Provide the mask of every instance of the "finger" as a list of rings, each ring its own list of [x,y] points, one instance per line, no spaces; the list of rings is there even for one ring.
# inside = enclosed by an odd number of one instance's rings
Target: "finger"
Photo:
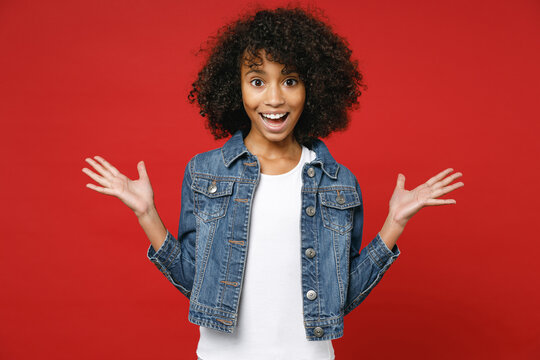
[[[86,168],[83,168],[82,171],[94,180],[101,185],[106,187],[110,187],[110,184],[108,180],[96,174],[90,170]]]
[[[425,202],[424,206],[436,206],[452,204],[456,204],[456,201],[452,199],[430,199]]]
[[[86,158],[85,161],[86,161],[94,167],[102,176],[106,178],[110,178],[111,177],[111,173],[94,160],[90,158]]]
[[[110,171],[112,175],[117,176],[120,172],[113,166],[103,158],[99,156],[94,156],[94,158],[98,160],[104,167]]]
[[[148,175],[146,171],[145,165],[143,161],[140,161],[137,165],[137,167],[140,179],[141,178],[148,178]]]
[[[454,170],[451,168],[449,168],[443,171],[431,178],[425,183],[431,186],[437,182],[442,179],[448,174]]]
[[[400,189],[404,189],[405,180],[405,176],[399,172],[397,180],[396,187]]]
[[[449,184],[456,179],[462,176],[462,173],[460,172],[456,173],[455,173],[450,176],[446,178],[441,181],[437,182],[434,186],[435,187],[443,187]]]
[[[99,187],[93,184],[87,183],[89,184],[86,184],[87,187],[101,193],[108,195],[116,195],[113,193],[115,192],[110,189],[102,187]]]
[[[435,198],[439,197],[448,193],[460,187],[464,186],[464,184],[463,182],[459,182],[436,190],[432,192],[432,197]]]

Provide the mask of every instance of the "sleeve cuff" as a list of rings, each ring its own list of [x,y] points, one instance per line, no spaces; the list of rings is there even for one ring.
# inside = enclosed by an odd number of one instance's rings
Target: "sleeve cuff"
[[[154,263],[158,263],[166,267],[168,266],[170,262],[174,259],[174,255],[176,254],[179,249],[179,245],[167,229],[166,237],[160,248],[156,252],[151,244],[148,249],[147,254],[148,259]]]
[[[396,243],[391,251],[389,248],[388,248],[378,233],[376,237],[367,246],[369,255],[373,262],[380,268],[386,268],[401,254],[400,250]]]

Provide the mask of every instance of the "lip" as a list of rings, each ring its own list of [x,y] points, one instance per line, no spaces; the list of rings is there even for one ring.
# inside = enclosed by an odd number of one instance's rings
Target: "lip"
[[[264,114],[271,114],[273,115],[278,114],[289,113],[286,111],[263,111],[259,113]]]
[[[271,123],[265,119],[262,115],[262,113],[258,113],[259,116],[264,126],[269,132],[273,132],[277,133],[282,131],[286,126],[288,122],[290,114],[289,112],[286,112],[285,119],[278,124],[275,124]],[[281,114],[284,112],[262,112],[265,114]]]

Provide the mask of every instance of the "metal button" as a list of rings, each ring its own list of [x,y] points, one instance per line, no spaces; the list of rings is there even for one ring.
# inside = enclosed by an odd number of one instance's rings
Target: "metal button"
[[[314,207],[312,206],[310,206],[306,208],[306,212],[308,216],[314,216],[316,211]]]
[[[217,187],[216,184],[212,183],[208,188],[208,192],[211,194],[215,193],[217,191]]]
[[[309,300],[315,300],[317,297],[317,293],[313,290],[309,290],[306,295]]]
[[[336,198],[336,202],[341,205],[345,203],[345,199],[343,195],[339,194]]]
[[[324,335],[324,330],[320,327],[316,327],[314,330],[314,334],[315,336],[320,338],[321,337]]]
[[[307,171],[307,175],[310,177],[314,177],[315,173],[315,171],[311,166]]]
[[[314,249],[312,248],[307,248],[309,249],[306,249],[305,254],[309,259],[310,257],[310,259],[314,257],[316,253]]]

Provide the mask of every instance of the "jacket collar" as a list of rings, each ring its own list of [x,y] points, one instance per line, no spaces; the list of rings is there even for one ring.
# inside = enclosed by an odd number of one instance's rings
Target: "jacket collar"
[[[338,169],[339,171],[339,165],[331,155],[326,145],[320,139],[315,139],[312,143],[311,149],[316,153],[316,157],[311,164],[319,163],[324,173],[333,179],[337,179]],[[222,146],[221,151],[223,160],[226,167],[228,167],[237,159],[244,154],[250,154],[244,143],[243,133],[239,130]]]

